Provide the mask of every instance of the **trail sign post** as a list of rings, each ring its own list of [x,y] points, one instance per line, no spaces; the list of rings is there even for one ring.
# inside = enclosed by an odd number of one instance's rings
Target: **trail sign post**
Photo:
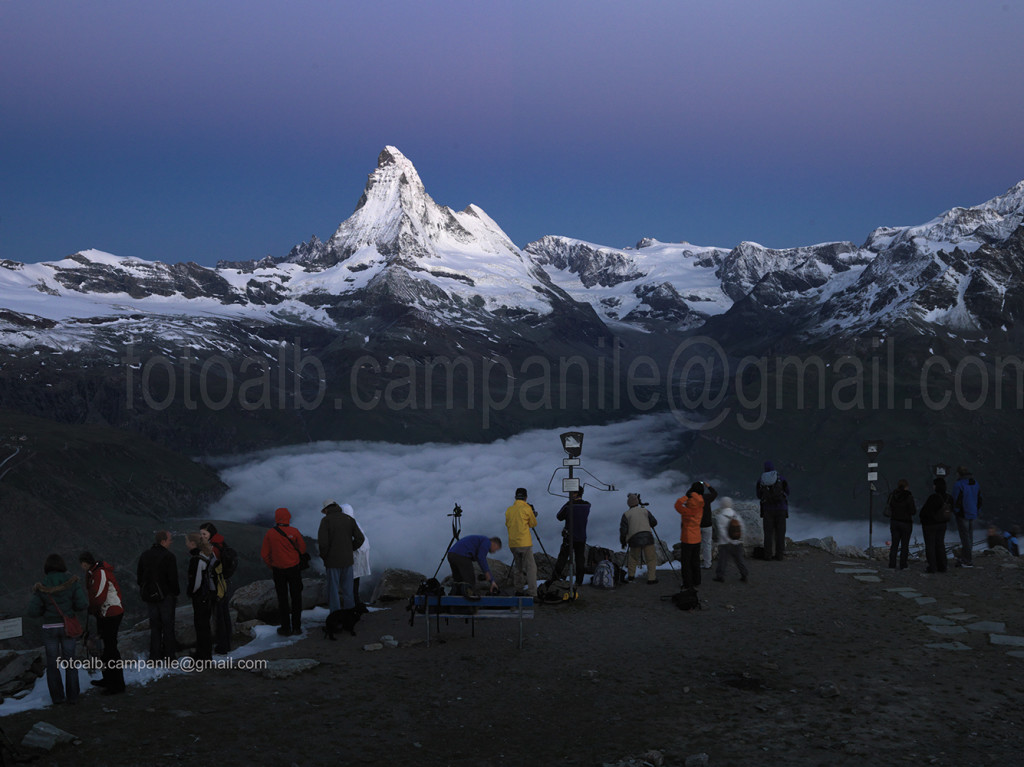
[[[868,549],[869,553],[873,551],[873,498],[877,490],[876,482],[878,481],[878,464],[877,457],[884,445],[884,442],[880,440],[867,440],[862,443],[862,448],[865,452],[868,458],[867,473],[867,478],[869,489],[869,544]]]

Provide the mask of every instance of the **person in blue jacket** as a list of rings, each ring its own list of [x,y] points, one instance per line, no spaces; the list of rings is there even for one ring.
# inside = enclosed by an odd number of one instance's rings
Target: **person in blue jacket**
[[[451,567],[453,584],[452,594],[471,594],[476,581],[476,576],[473,568],[474,560],[479,565],[489,583],[489,589],[492,593],[498,591],[498,587],[487,563],[487,556],[503,548],[501,538],[478,535],[470,535],[460,539],[450,547],[447,558]]]
[[[967,468],[960,465],[957,469],[958,478],[953,490],[955,516],[961,543],[961,554],[958,566],[968,568],[973,567],[973,525],[979,514],[982,504],[982,496],[980,486]]]

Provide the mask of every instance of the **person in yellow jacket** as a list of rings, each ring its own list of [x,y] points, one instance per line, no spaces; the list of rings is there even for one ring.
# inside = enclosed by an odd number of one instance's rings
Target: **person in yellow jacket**
[[[532,597],[537,598],[537,569],[532,546],[533,541],[531,530],[537,526],[536,512],[532,504],[527,502],[527,489],[517,487],[514,503],[506,510],[505,521],[509,537],[509,548],[514,558],[512,566],[514,586],[517,592],[523,592]]]

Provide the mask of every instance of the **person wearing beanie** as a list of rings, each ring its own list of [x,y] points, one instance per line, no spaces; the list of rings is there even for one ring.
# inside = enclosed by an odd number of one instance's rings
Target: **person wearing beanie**
[[[764,461],[764,470],[756,484],[756,496],[760,501],[760,515],[763,520],[763,537],[764,559],[784,560],[785,550],[786,529],[788,514],[788,498],[790,491],[787,480],[776,470],[772,460]]]
[[[973,567],[973,526],[982,506],[982,498],[980,486],[973,476],[971,471],[962,465],[957,468],[958,479],[954,486],[953,496],[956,522],[961,544],[961,554],[956,566],[968,568]]]
[[[743,535],[744,530],[742,521],[733,508],[731,498],[725,497],[720,500],[720,507],[714,516],[719,539],[718,554],[718,565],[713,580],[717,582],[724,582],[726,565],[729,560],[734,561],[740,574],[742,582],[748,582],[748,569],[744,560]]]
[[[536,599],[537,595],[537,568],[532,546],[533,541],[531,531],[538,524],[535,508],[527,500],[528,494],[525,488],[516,488],[514,503],[505,511],[505,522],[508,532],[508,546],[513,555],[512,571],[514,587],[517,593],[523,593]]]
[[[282,507],[275,510],[275,525],[265,534],[261,549],[261,557],[266,565],[271,568],[277,597],[281,626],[277,629],[277,633],[284,636],[301,634],[302,591],[303,587],[301,575],[303,556],[306,552],[305,540],[300,532],[290,525],[291,515],[287,508]]]
[[[948,522],[952,515],[954,500],[947,492],[945,477],[938,477],[933,480],[934,491],[926,500],[920,510],[919,515],[924,541],[928,573],[944,573],[947,569],[947,560],[945,548],[945,536]]]
[[[320,513],[324,515],[318,530],[318,548],[326,570],[327,577],[328,605],[331,612],[342,610],[349,611],[355,609],[356,603],[353,587],[354,552],[360,548],[365,541],[364,535],[353,517],[346,515],[339,504],[333,500],[325,500]]]
[[[630,492],[627,496],[628,510],[623,514],[620,523],[620,543],[623,548],[628,547],[626,582],[633,581],[642,554],[647,570],[647,584],[652,585],[658,583],[656,567],[658,563],[653,529],[657,524],[657,520],[642,503],[639,494]]]

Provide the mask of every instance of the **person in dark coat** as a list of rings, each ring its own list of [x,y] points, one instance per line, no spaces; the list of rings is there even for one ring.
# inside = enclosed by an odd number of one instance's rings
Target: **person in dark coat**
[[[156,533],[154,544],[141,555],[137,568],[137,582],[142,600],[147,604],[150,629],[150,660],[173,659],[176,651],[175,628],[175,615],[176,601],[180,593],[176,556],[169,550],[172,540],[171,532],[163,530]]]
[[[575,585],[580,587],[584,581],[585,554],[587,534],[587,524],[591,508],[590,503],[582,498],[583,490],[582,485],[579,491],[570,492],[569,499],[557,513],[556,518],[564,523],[563,534],[563,542],[550,577],[546,581],[544,585],[549,587],[552,582],[561,578],[563,571],[571,559],[573,564]]]
[[[77,575],[69,575],[65,562],[58,554],[50,554],[44,562],[44,580],[33,585],[33,595],[27,610],[29,617],[42,617],[42,631],[45,654],[47,687],[53,704],[77,703],[80,692],[78,669],[66,667],[63,683],[57,658],[74,659],[76,639],[66,635],[62,614],[71,617],[88,609],[88,600]]]
[[[897,552],[899,556],[899,569],[906,569],[908,565],[909,545],[913,527],[913,517],[917,511],[915,502],[909,488],[909,482],[902,478],[887,500],[887,508],[890,519],[891,545],[889,555],[889,568],[894,570],[897,566]]]
[[[764,559],[783,560],[785,555],[786,528],[788,516],[788,497],[790,492],[787,480],[775,469],[773,461],[764,461],[764,470],[756,484],[756,496],[760,501],[760,515],[763,521],[763,537]]]
[[[331,612],[342,610],[353,610],[356,605],[353,581],[354,551],[360,548],[365,540],[362,532],[354,518],[344,513],[340,505],[332,500],[325,500],[320,513],[324,515],[318,530],[318,549],[324,563],[327,577],[328,605]]]
[[[212,660],[213,640],[211,626],[211,620],[217,599],[216,585],[211,578],[210,571],[217,563],[211,543],[199,533],[189,533],[186,537],[186,544],[190,555],[188,567],[186,593],[192,600],[194,625],[196,632],[196,650],[194,656],[196,660]]]
[[[951,515],[954,501],[947,491],[946,481],[944,477],[938,477],[933,480],[934,491],[926,500],[920,510],[920,521],[924,538],[928,573],[944,573],[947,569],[947,559],[945,547],[945,538],[949,518],[947,512]]]
[[[219,654],[228,654],[231,649],[232,625],[229,604],[233,591],[231,579],[225,569],[223,573],[225,578],[226,590],[223,598],[218,600],[214,608],[214,650]],[[211,543],[214,555],[224,565],[224,557],[223,553],[226,541],[223,535],[218,533],[216,526],[210,522],[206,522],[200,525],[200,534]]]
[[[700,524],[701,532],[700,559],[702,569],[710,569],[712,565],[714,522],[712,504],[718,496],[717,490],[706,482],[702,482],[704,503],[704,508]]]

